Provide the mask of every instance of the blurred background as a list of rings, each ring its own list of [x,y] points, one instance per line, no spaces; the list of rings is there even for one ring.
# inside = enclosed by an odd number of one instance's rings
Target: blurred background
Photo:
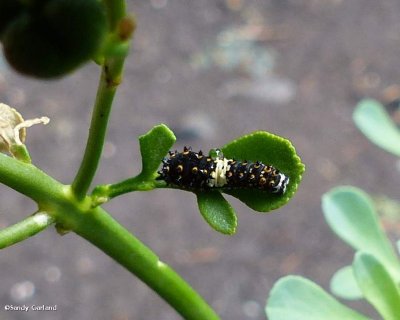
[[[373,146],[354,126],[351,115],[355,106],[362,97],[373,97],[385,103],[392,116],[400,122],[398,103],[400,96],[400,2],[396,0],[265,0],[261,1],[227,0],[148,0],[129,2],[129,9],[137,15],[138,27],[126,66],[125,77],[116,97],[103,157],[95,184],[115,182],[138,173],[141,166],[137,137],[159,123],[166,123],[177,135],[177,150],[185,145],[204,150],[220,146],[241,135],[257,130],[266,130],[290,139],[306,165],[306,172],[298,192],[289,204],[269,214],[256,213],[235,199],[229,198],[239,215],[239,226],[236,236],[224,236],[210,229],[198,212],[195,197],[190,193],[174,190],[163,190],[125,195],[104,205],[111,214],[181,274],[217,311],[224,320],[263,320],[265,299],[277,279],[288,274],[298,274],[311,279],[328,289],[330,278],[336,270],[352,261],[352,250],[333,235],[325,223],[320,206],[321,195],[336,185],[349,184],[363,188],[375,197],[389,234],[398,238],[400,233],[398,211],[400,164],[396,158]],[[152,291],[105,255],[72,233],[60,237],[52,227],[30,239],[0,252],[0,304],[57,305],[58,312],[0,312],[2,319],[41,319],[177,320],[181,318]],[[21,77],[12,71],[0,55],[0,100],[18,109],[26,119],[46,115],[52,120],[47,127],[36,126],[28,131],[27,143],[34,163],[63,183],[70,183],[79,165],[84,147],[99,74],[97,66],[91,64],[60,80],[49,82]],[[1,185],[0,190],[0,226],[4,227],[20,220],[35,211],[35,204],[28,199]],[[356,302],[351,305],[371,317],[377,316],[368,305]]]

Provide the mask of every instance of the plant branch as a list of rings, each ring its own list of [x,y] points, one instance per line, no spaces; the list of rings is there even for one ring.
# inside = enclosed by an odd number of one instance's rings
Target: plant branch
[[[71,187],[63,185],[47,175],[33,165],[0,154],[0,182],[31,198],[38,203],[40,212],[0,232],[0,247],[5,247],[22,240],[42,230],[55,221],[64,229],[73,231],[97,247],[115,260],[140,279],[156,292],[187,320],[219,320],[218,316],[206,302],[176,272],[163,262],[147,247],[131,234],[100,207],[92,208],[92,201],[86,195],[96,172],[104,144],[108,120],[116,90],[121,81],[124,62],[129,46],[129,39],[134,29],[135,24],[133,19],[126,16],[124,0],[102,0],[106,7],[111,31],[120,41],[116,41],[116,50],[110,49],[104,56],[102,60],[102,70],[86,147],[81,165]],[[141,181],[135,181],[139,186]]]
[[[106,50],[95,103],[91,121],[87,143],[83,159],[77,174],[72,184],[72,190],[78,199],[83,199],[90,187],[98,166],[103,148],[108,122],[113,100],[118,86],[122,82],[123,65],[129,49],[129,41],[135,27],[135,23],[133,19],[125,16],[125,1],[117,0],[118,1],[105,0],[104,3],[106,7],[110,26],[110,37],[115,40],[109,46],[118,48],[118,55],[110,47]]]
[[[164,263],[147,247],[131,234],[101,208],[92,209],[91,202],[88,197],[83,201],[78,201],[71,192],[70,187],[61,184],[31,164],[27,164],[0,153],[0,182],[31,198],[38,203],[40,210],[46,211],[46,223],[37,223],[37,218],[29,217],[13,226],[3,234],[3,241],[0,233],[0,242],[7,246],[22,240],[31,235],[44,229],[45,225],[50,224],[54,219],[66,230],[72,230],[96,246],[123,266],[154,290],[186,319],[191,320],[215,320],[220,319],[203,299],[174,271]],[[35,227],[29,226],[32,222]]]
[[[59,197],[64,193],[65,187],[57,181],[49,176],[33,165],[18,160],[1,153],[0,154],[0,182],[25,195],[38,203],[46,203],[60,201]]]
[[[96,172],[100,159],[104,143],[107,127],[109,117],[113,100],[116,90],[116,86],[110,86],[108,82],[108,69],[106,64],[103,68],[100,79],[99,86],[92,118],[86,147],[83,159],[78,172],[72,184],[72,189],[78,199],[82,199],[84,197],[88,190]]]
[[[104,5],[105,5],[108,18],[109,25],[109,29],[114,32],[117,27],[118,23],[126,14],[126,5],[125,0],[103,0]]]
[[[57,210],[57,220],[87,240],[107,254],[144,282],[172,306],[184,319],[191,320],[216,320],[220,319],[218,316],[196,291],[172,269],[164,263],[148,248],[110,216],[102,208],[98,207],[82,214],[75,209],[62,207]]]
[[[19,222],[4,229],[0,230],[0,249],[2,249],[24,240],[38,233],[46,228],[50,225],[55,222],[55,219],[50,215],[45,212],[38,212],[34,214]]]
[[[95,187],[91,195],[93,204],[93,207],[100,205],[120,195],[136,191],[148,191],[152,190],[156,188],[161,188],[166,187],[165,181],[163,181],[145,178],[140,174],[138,176],[121,181],[114,184],[99,185]]]

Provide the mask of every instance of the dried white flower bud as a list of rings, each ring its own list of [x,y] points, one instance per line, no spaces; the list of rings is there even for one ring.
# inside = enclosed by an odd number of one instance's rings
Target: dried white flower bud
[[[35,124],[45,124],[49,123],[49,118],[45,117],[37,118],[28,120],[24,120],[19,112],[13,108],[5,104],[0,103],[0,152],[8,152],[12,153],[11,149],[13,145],[21,145],[24,143],[26,135],[26,128],[27,128]]]

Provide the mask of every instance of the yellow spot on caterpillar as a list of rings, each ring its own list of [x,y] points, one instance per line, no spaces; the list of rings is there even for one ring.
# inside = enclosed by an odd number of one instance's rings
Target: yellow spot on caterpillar
[[[269,182],[269,186],[272,187],[276,186],[275,185],[274,181],[273,180]]]

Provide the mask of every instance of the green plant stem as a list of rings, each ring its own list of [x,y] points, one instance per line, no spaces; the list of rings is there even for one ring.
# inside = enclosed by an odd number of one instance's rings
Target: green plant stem
[[[108,83],[107,66],[104,66],[101,74],[97,96],[93,113],[86,147],[83,159],[78,172],[72,184],[72,189],[78,199],[82,199],[88,191],[98,166],[104,143],[109,116],[113,100],[116,90],[116,86],[110,86]]]
[[[67,186],[64,186],[33,165],[12,158],[0,152],[0,182],[21,193],[38,203],[49,203],[61,201],[64,195]]]
[[[103,0],[106,10],[109,22],[109,31],[111,36],[114,35],[116,40],[115,46],[119,48],[123,45],[122,47],[125,51],[117,55],[113,55],[109,53],[104,58],[98,89],[87,142],[83,159],[77,174],[72,184],[72,188],[73,192],[78,199],[83,199],[88,191],[97,169],[103,148],[108,122],[113,100],[118,86],[121,82],[124,63],[126,57],[129,50],[129,41],[135,24],[132,18],[126,17],[126,5],[124,0]],[[117,30],[120,23],[127,26],[127,30]]]
[[[47,175],[33,165],[15,160],[0,153],[0,182],[31,198],[39,204],[39,210],[47,211],[48,219],[45,223],[39,223],[40,227],[44,226],[54,220],[66,230],[71,230],[96,246],[139,278],[154,290],[187,320],[219,320],[218,316],[206,302],[179,275],[163,262],[147,247],[131,234],[100,207],[92,208],[91,198],[85,196],[96,172],[104,143],[111,106],[117,87],[121,81],[124,61],[127,53],[123,54],[118,50],[118,55],[105,57],[84,156],[80,167],[71,187],[63,185]],[[107,10],[111,32],[120,32],[121,43],[127,42],[131,32],[129,28],[134,28],[134,21],[125,17],[125,1],[119,0],[103,0]],[[11,227],[3,234],[6,244],[15,243],[35,233],[39,232],[38,223],[33,223],[35,219],[30,217]],[[120,20],[125,23],[120,26]]]
[[[26,163],[31,163],[31,158],[29,152],[25,144],[19,145],[16,144],[11,146],[11,154],[17,159]]]
[[[24,240],[38,233],[46,228],[50,225],[55,222],[55,218],[44,212],[38,212],[34,214],[19,222],[4,229],[0,230],[0,249],[2,249]]]
[[[81,214],[75,210],[68,210],[64,214],[63,210],[59,210],[58,219],[78,234],[99,248],[139,278],[157,293],[175,309],[184,319],[191,320],[217,320],[219,318],[209,305],[171,268],[160,260],[153,252],[130,233],[117,222],[102,209],[98,207],[91,210],[85,214]]]
[[[114,184],[99,185],[95,187],[91,195],[93,204],[93,207],[100,205],[120,195],[136,191],[148,191],[152,190],[156,188],[161,188],[166,187],[165,181],[155,180],[148,180],[147,178],[143,178],[141,174],[138,176],[121,181]]]
[[[126,5],[125,0],[103,0],[103,2],[106,8],[107,16],[108,16],[109,28],[111,31],[115,31],[119,21],[126,15]]]
[[[176,273],[168,266],[159,260],[153,252],[125,229],[106,212],[100,207],[92,209],[90,197],[86,197],[79,202],[72,192],[70,187],[61,184],[31,164],[27,164],[0,153],[0,182],[31,198],[37,202],[40,210],[46,211],[48,215],[56,220],[64,229],[73,231],[96,246],[139,278],[154,290],[187,320],[215,320],[220,319],[207,303]],[[37,225],[22,222],[18,227],[23,227],[25,235],[33,234],[37,230]],[[15,243],[22,238],[20,233],[15,233],[7,238],[7,243]]]

